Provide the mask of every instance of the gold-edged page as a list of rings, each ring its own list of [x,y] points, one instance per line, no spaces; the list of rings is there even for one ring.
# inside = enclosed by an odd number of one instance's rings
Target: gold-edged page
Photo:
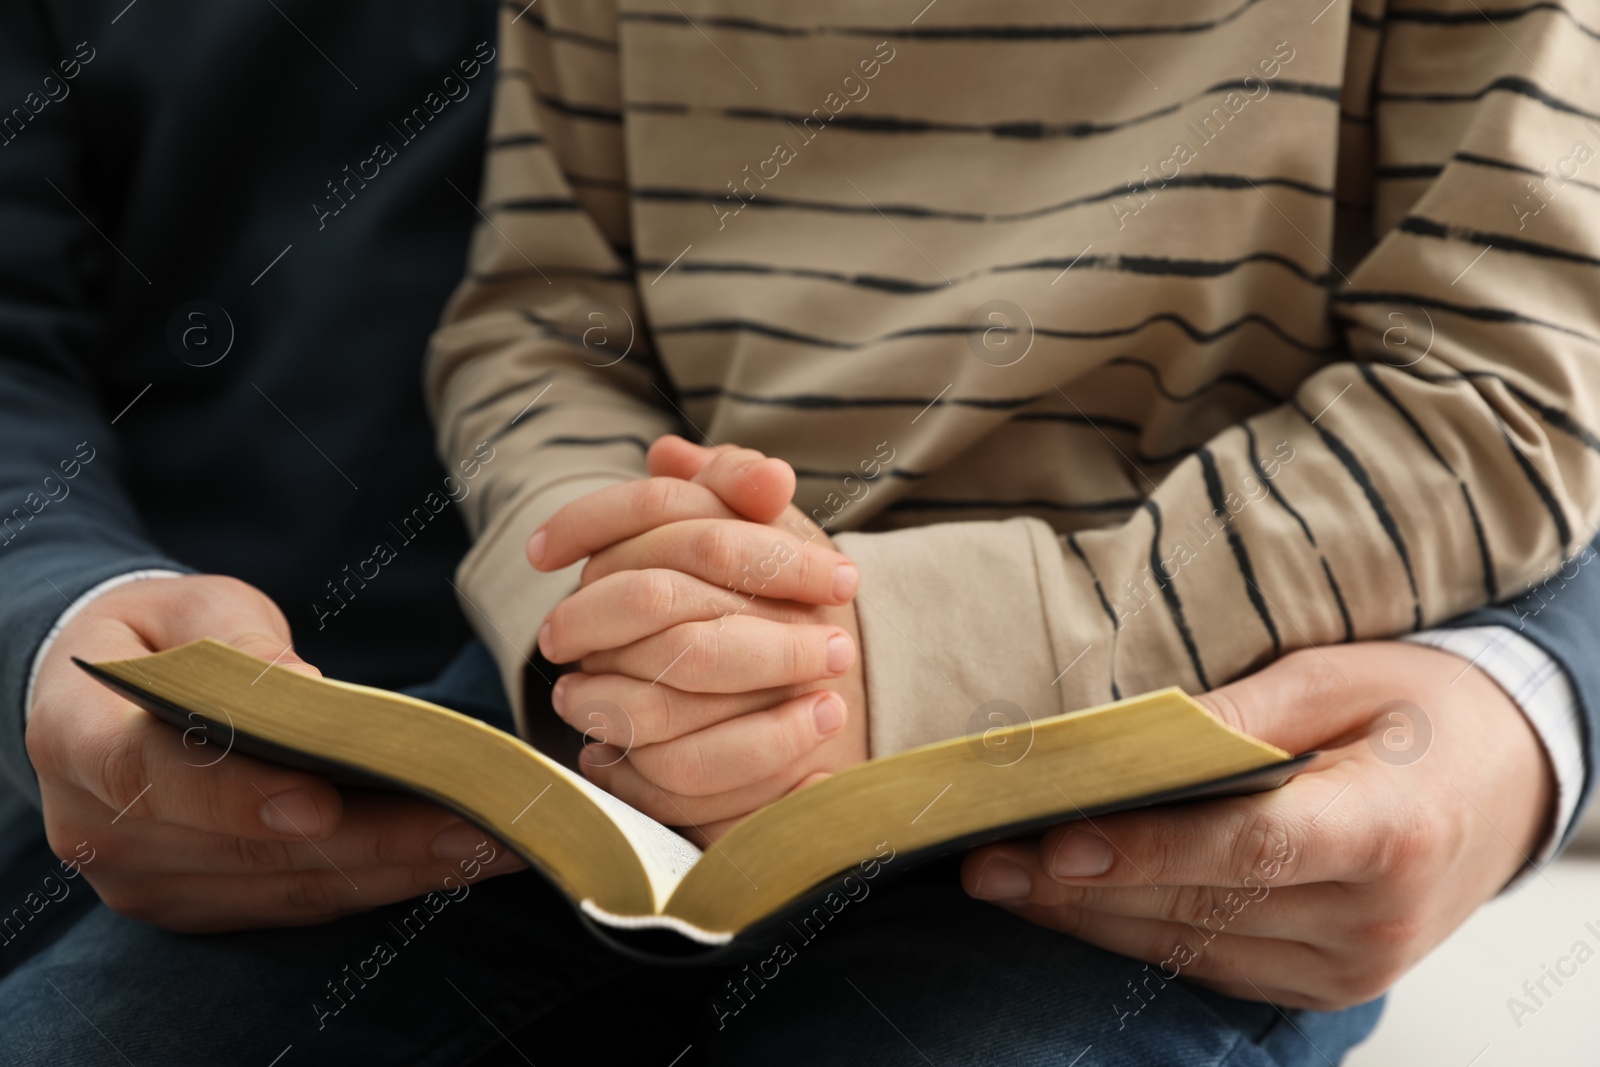
[[[1159,794],[1250,771],[1288,758],[1288,753],[1229,728],[1176,688],[1002,730],[1003,736],[979,735],[947,741],[861,764],[778,801],[732,829],[683,880],[664,911],[700,930],[736,932],[782,907],[812,887],[869,858],[913,852],[990,829]]]
[[[657,885],[664,885],[660,843],[651,847],[652,860],[641,861],[634,842],[652,837],[632,819],[624,830],[612,805],[596,800],[597,788],[552,761],[521,740],[470,717],[405,695],[344,682],[315,678],[268,664],[219,642],[207,639],[149,656],[94,665],[130,687],[194,713],[230,731],[376,776],[439,802],[481,826],[547,874],[575,903],[590,899],[610,914],[647,916],[657,911]]]

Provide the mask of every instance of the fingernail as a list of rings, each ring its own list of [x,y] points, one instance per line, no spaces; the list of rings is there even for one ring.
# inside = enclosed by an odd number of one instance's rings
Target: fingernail
[[[836,675],[845,672],[851,665],[854,659],[854,644],[847,635],[840,633],[829,638],[826,645],[826,666],[829,672]]]
[[[546,621],[539,630],[536,642],[540,652],[548,659],[552,656],[549,646],[551,631],[551,625]]]
[[[813,707],[814,724],[819,736],[828,737],[838,731],[844,724],[846,709],[842,700],[838,695],[830,692],[823,695]]]
[[[321,814],[309,791],[295,789],[278,794],[264,801],[260,808],[260,819],[269,829],[280,834],[313,837],[321,832]]]
[[[536,568],[542,564],[546,550],[547,536],[545,531],[541,528],[532,535],[527,546],[527,555],[530,562]]]
[[[563,674],[556,679],[551,694],[551,701],[553,709],[559,713],[564,712],[565,691],[569,683],[569,675]]]
[[[854,596],[859,586],[860,579],[858,570],[853,564],[845,563],[837,566],[835,570],[835,577],[833,585],[833,596],[839,600],[848,600]]]
[[[481,830],[465,822],[459,822],[449,825],[435,837],[432,848],[433,854],[438,860],[455,861],[477,858],[480,850],[486,842],[486,836]]]
[[[1059,841],[1049,863],[1051,872],[1056,877],[1072,878],[1091,877],[1105,873],[1112,864],[1112,850],[1108,842],[1100,836],[1080,831],[1070,831]]]
[[[1024,868],[1009,860],[993,858],[982,868],[972,895],[977,899],[989,901],[1012,901],[1026,898],[1032,891],[1032,879]]]

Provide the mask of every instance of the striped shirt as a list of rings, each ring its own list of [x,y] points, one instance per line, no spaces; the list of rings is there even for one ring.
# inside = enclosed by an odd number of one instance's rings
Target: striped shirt
[[[790,460],[801,478],[796,499],[862,567],[861,620],[875,754],[961,733],[995,699],[1035,718],[1164,685],[1209,689],[1298,646],[1397,635],[1515,593],[1589,538],[1600,515],[1600,10],[1549,3],[1483,9],[1469,0],[1135,3],[1108,0],[772,5],[743,0],[547,0],[504,10],[489,153],[470,268],[432,345],[427,384],[446,461],[465,462],[486,442],[499,454],[466,511],[476,539],[458,583],[514,694],[542,616],[576,585],[576,574],[536,575],[522,557],[526,536],[559,506],[599,486],[643,475],[643,449],[664,431],[746,445]]]

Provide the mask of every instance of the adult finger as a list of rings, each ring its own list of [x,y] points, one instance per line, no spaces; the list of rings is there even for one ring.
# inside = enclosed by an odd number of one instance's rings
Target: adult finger
[[[471,889],[458,864],[440,863],[429,867],[392,866],[338,869],[329,865],[272,875],[180,875],[104,879],[95,886],[107,906],[120,913],[173,931],[207,933],[254,928],[313,924],[431,893],[438,894],[428,912],[443,910],[439,898],[462,899]],[[518,870],[516,859],[507,852],[500,852],[493,863],[479,865],[477,881]]]
[[[855,641],[841,627],[819,624],[790,624],[750,617],[726,619],[726,625],[710,622],[683,623],[619,649],[603,650],[584,658],[582,665],[586,674],[615,673],[692,692],[733,693],[807,683],[843,675],[856,660]]]
[[[118,833],[97,836],[97,859],[104,860],[103,867],[162,873],[249,874],[263,875],[334,866],[345,869],[391,866],[427,867],[482,857],[484,848],[504,852],[504,846],[447,810],[418,798],[353,789],[346,797],[344,815],[335,833],[321,841],[247,839],[176,826],[118,823]],[[77,825],[87,825],[77,804],[68,799],[66,815]],[[98,807],[98,802],[84,793],[83,800]]]
[[[289,626],[283,612],[271,598],[246,582],[225,576],[207,575],[175,580],[163,580],[147,590],[161,595],[160,610],[118,615],[119,621],[125,621],[150,650],[173,648],[209,636],[269,663],[314,676],[320,676],[318,669],[302,660],[293,648]],[[86,614],[94,614],[97,602],[92,602]]]
[[[849,714],[842,698],[831,690],[809,693],[766,710],[752,712],[670,741],[634,747],[629,754],[630,761],[644,778],[678,795],[703,797],[762,782],[809,755],[841,731]]]
[[[593,554],[583,570],[582,581],[585,586],[617,571],[662,568],[677,570],[745,596],[758,596],[816,604],[844,604],[852,599],[859,584],[859,571],[847,556],[821,544],[806,542],[782,530],[749,522],[690,519],[653,529]]]
[[[246,838],[270,840],[320,840],[334,832],[342,814],[341,794],[323,778],[251,759],[229,749],[226,741],[195,745],[198,727],[185,732],[155,719],[141,709],[112,696],[115,705],[102,714],[65,717],[56,725],[60,744],[72,753],[72,759],[52,759],[47,771],[62,782],[92,794],[113,813],[112,823],[130,821],[167,824]]]
[[[605,742],[627,749],[671,740],[749,712],[770,708],[799,694],[796,686],[725,694],[692,693],[618,674],[592,674],[571,671],[557,678],[551,696],[554,711],[572,728],[584,734],[589,742]]]
[[[745,614],[786,622],[802,622],[807,618],[806,609],[793,603],[737,594],[681,572],[662,568],[614,572],[592,582],[566,598],[550,612],[538,635],[538,648],[550,662],[568,663],[595,651],[619,648],[683,622],[717,620]]]
[[[1463,662],[1451,653],[1394,642],[1367,642],[1362,644],[1296,650],[1251,675],[1195,697],[1227,725],[1295,753],[1332,747],[1364,734],[1389,703],[1408,695],[1393,688],[1394,677],[1408,677],[1415,688],[1407,692],[1437,691],[1459,679]],[[1385,670],[1384,657],[1397,656],[1394,670]]]
[[[558,570],[615,543],[632,538],[659,526],[691,519],[741,519],[740,515],[729,507],[709,487],[678,478],[659,477],[626,482],[596,490],[563,507],[532,535],[526,549],[529,562],[540,571]]]
[[[1014,909],[1026,907],[1053,908],[1180,923],[1213,934],[1224,932],[1241,936],[1282,938],[1335,948],[1346,929],[1338,919],[1349,910],[1350,890],[1346,886],[1327,883],[1297,886],[1276,886],[1250,875],[1241,887],[1185,886],[1084,886],[1058,883],[1044,871],[1034,843],[1014,842],[970,853],[961,866],[962,887],[975,898]],[[1370,909],[1364,909],[1363,921],[1371,923]]]
[[[1403,818],[1382,801],[1388,791],[1367,780],[1366,767],[1356,758],[1347,758],[1319,772],[1303,774],[1280,789],[1254,795],[1117,814],[1063,824],[1049,830],[1038,840],[1042,868],[1054,878],[1068,884],[1120,886],[1245,886],[1247,877],[1283,886],[1328,881],[1363,883],[1382,878]]]

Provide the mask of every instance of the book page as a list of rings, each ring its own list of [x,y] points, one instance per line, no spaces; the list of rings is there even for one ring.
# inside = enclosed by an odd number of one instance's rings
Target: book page
[[[618,828],[633,847],[649,879],[659,911],[684,876],[701,859],[702,851],[682,836],[582,777],[553,762],[550,765],[573,781]]]

